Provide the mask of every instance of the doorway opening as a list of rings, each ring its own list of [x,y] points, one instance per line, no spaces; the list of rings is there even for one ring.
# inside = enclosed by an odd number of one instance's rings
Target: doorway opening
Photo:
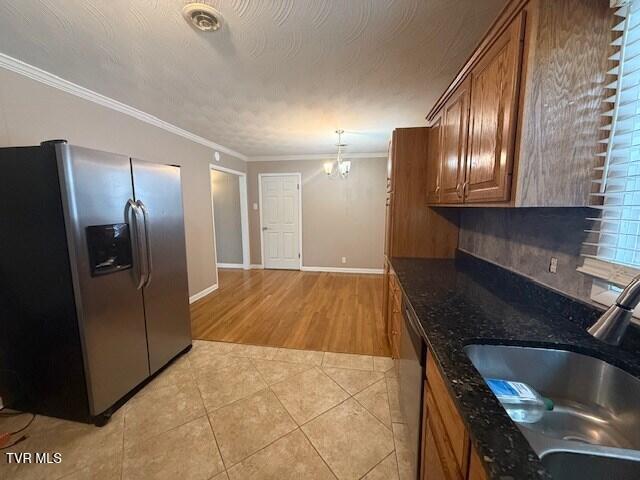
[[[250,266],[249,235],[247,198],[247,182],[245,173],[216,165],[210,165],[210,175],[214,238],[214,246],[216,266],[216,275],[219,281],[218,269],[223,268],[248,270]]]

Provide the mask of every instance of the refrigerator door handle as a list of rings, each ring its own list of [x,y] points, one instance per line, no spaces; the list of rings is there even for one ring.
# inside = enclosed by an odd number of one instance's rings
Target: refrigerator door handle
[[[151,239],[148,214],[147,208],[141,200],[137,200],[136,204],[141,210],[143,215],[145,236],[146,257],[147,261],[147,275],[146,280],[143,286],[148,287],[151,282],[153,271],[153,264],[151,248]]]
[[[131,199],[129,199],[127,203],[130,210],[133,214],[133,220],[135,235],[136,252],[139,265],[138,270],[139,276],[136,287],[138,290],[143,287],[149,275],[148,268],[147,253],[146,238],[146,234],[142,227],[144,222],[141,222],[139,213],[141,209],[138,204]]]

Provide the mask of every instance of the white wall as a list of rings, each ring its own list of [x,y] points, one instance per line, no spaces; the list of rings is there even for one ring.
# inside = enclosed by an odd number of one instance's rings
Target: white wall
[[[63,138],[74,144],[133,156],[146,160],[180,165],[182,174],[189,289],[191,296],[217,283],[213,234],[209,163],[215,163],[235,170],[246,171],[246,163],[240,159],[223,154],[220,162],[214,162],[212,149],[126,115],[48,86],[9,71],[0,69],[0,146],[35,145],[46,139]]]

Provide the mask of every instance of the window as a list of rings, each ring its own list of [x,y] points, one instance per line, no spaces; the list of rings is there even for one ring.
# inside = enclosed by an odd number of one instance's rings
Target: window
[[[616,3],[616,14],[620,21],[614,28],[616,35],[612,45],[617,49],[611,58],[617,65],[609,72],[614,80],[608,86],[611,95],[607,100],[609,111],[605,114],[611,118],[610,124],[602,129],[609,131],[609,137],[600,142],[607,149],[598,155],[604,157],[604,165],[598,169],[601,173],[601,178],[597,179],[598,191],[595,195],[602,198],[601,213],[589,219],[595,225],[589,232],[594,239],[586,242],[585,260],[579,270],[596,277],[591,298],[601,303],[610,303],[618,295],[616,285],[624,287],[640,270],[640,0],[619,0],[611,3]]]

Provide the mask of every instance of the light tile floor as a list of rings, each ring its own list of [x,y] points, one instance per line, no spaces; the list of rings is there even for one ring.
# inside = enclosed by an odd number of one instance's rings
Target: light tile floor
[[[124,405],[103,428],[39,416],[27,431],[28,439],[10,450],[14,452],[62,452],[63,459],[61,464],[8,464],[6,454],[0,460],[0,479],[130,480],[151,479],[217,480],[274,479],[398,479],[406,469],[407,458],[402,438],[406,427],[401,424],[394,362],[389,358],[271,348],[195,340],[193,349],[174,363]],[[12,430],[29,419],[25,416],[0,418],[0,431]]]

